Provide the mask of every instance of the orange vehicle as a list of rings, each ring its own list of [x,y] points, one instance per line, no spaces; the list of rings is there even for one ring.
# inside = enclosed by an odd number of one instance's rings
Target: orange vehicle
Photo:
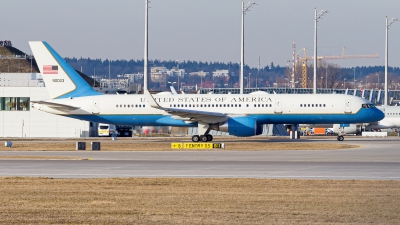
[[[314,135],[325,135],[326,133],[326,129],[324,128],[314,128]]]

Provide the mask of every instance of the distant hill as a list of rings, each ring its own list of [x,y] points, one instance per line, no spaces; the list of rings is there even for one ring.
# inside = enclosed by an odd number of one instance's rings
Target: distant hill
[[[29,55],[26,56],[26,54],[18,49],[13,47],[5,46],[0,46],[0,72],[3,73],[31,73],[31,61]],[[33,58],[32,63],[32,73],[39,73],[39,69],[38,68],[35,60]]]

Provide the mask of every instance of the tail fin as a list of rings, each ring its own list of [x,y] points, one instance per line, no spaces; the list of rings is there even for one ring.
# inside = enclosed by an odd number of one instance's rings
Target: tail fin
[[[47,42],[37,41],[34,42],[29,42],[29,44],[33,53],[38,66],[41,72],[46,86],[50,96],[53,99],[98,95],[102,94],[97,92],[65,61]]]

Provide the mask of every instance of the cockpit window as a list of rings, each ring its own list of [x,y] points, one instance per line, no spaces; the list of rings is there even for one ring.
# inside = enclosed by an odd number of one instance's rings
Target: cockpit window
[[[372,104],[362,104],[362,108],[373,108],[376,107]]]

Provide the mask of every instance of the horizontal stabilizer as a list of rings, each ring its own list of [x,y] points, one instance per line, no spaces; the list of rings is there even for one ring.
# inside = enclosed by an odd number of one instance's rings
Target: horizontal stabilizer
[[[41,101],[31,101],[31,103],[47,106],[47,107],[66,112],[73,111],[78,109],[81,107],[76,107],[68,105],[67,105],[56,103]]]

